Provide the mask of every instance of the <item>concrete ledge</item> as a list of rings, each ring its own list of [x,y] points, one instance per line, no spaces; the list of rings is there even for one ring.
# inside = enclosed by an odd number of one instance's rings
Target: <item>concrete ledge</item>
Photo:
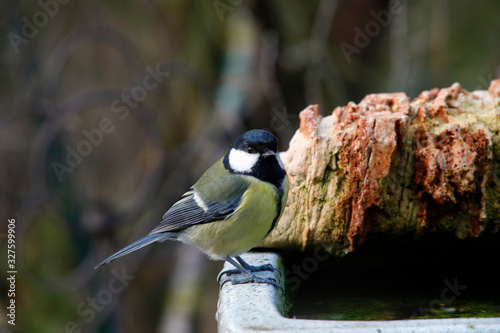
[[[216,318],[218,322],[218,333],[237,333],[260,332],[274,333],[283,332],[310,332],[319,333],[324,332],[347,333],[391,333],[402,332],[425,333],[470,333],[475,332],[496,333],[500,332],[500,318],[476,318],[409,320],[379,321],[335,321],[294,319],[283,317],[286,313],[286,306],[284,296],[272,286],[261,284],[233,285],[227,282],[220,291]],[[283,273],[284,269],[280,256],[274,253],[247,253],[241,257],[250,264],[259,265],[269,263],[279,268]],[[284,287],[284,278],[277,273],[265,272],[261,275],[274,278]],[[233,269],[232,265],[225,263],[224,270]]]

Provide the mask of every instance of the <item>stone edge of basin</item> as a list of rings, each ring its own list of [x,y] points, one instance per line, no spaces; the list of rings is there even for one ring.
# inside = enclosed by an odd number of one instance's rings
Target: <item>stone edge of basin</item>
[[[234,285],[226,282],[219,292],[218,308],[216,316],[219,333],[237,333],[260,332],[274,333],[283,332],[308,332],[363,333],[367,332],[380,333],[412,332],[417,333],[442,333],[482,332],[495,333],[500,332],[500,318],[469,318],[374,321],[311,320],[287,318],[285,298],[283,292],[265,284],[254,284]],[[244,260],[253,265],[271,264],[279,268],[282,273],[261,272],[259,276],[271,277],[284,287],[284,269],[281,258],[278,254],[270,252],[251,252],[241,256]],[[233,269],[227,262],[222,270]]]

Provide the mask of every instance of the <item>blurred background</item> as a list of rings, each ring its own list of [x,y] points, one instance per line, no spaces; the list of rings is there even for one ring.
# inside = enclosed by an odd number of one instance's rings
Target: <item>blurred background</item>
[[[173,242],[151,246],[95,271],[92,267],[106,257],[151,231],[163,214],[204,171],[228,150],[244,131],[255,128],[268,129],[280,138],[280,150],[285,150],[299,123],[298,114],[307,104],[319,104],[322,115],[328,115],[337,106],[359,101],[368,93],[403,91],[414,99],[421,91],[460,82],[466,90],[487,89],[490,81],[500,75],[500,1],[488,0],[474,4],[470,1],[345,0],[285,1],[220,0],[200,1],[96,1],[60,0],[21,1],[3,0],[0,7],[0,168],[1,268],[7,261],[7,220],[16,219],[16,326],[7,324],[7,269],[0,270],[1,332],[216,332],[217,276],[223,263],[210,261],[196,250]]]

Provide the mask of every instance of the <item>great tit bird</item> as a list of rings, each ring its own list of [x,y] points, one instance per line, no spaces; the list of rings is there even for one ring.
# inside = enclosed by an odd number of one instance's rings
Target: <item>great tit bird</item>
[[[238,269],[224,272],[219,275],[227,274],[228,280],[235,284],[254,282],[270,284],[280,288],[274,280],[260,277],[252,273],[265,270],[275,270],[271,265],[253,266],[245,262],[240,255],[255,246],[273,230],[282,214],[287,200],[289,184],[285,168],[277,152],[277,138],[268,132],[261,130],[251,130],[242,135],[231,150],[204,173],[201,177],[163,216],[161,223],[152,230],[147,236],[124,248],[98,264],[95,268],[99,267],[154,242],[162,242],[166,240],[175,240],[195,246],[215,260],[226,260]],[[235,279],[229,278],[238,272],[244,274],[244,278]]]

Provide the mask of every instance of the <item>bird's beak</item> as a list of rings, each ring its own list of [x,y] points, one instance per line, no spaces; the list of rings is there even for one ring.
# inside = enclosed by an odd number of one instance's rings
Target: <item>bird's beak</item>
[[[278,154],[272,150],[267,150],[261,155],[265,157],[275,156]]]

